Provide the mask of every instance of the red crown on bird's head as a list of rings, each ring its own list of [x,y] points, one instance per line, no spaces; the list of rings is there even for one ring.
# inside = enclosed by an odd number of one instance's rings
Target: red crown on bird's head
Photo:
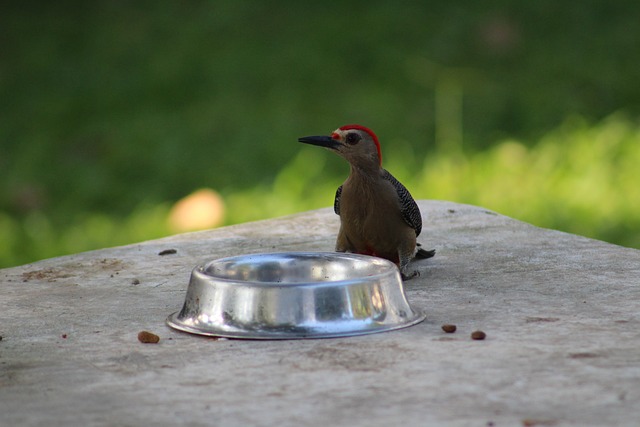
[[[375,133],[370,129],[364,126],[356,124],[350,124],[348,125],[344,125],[338,129],[343,131],[354,130],[360,130],[365,132],[370,135],[376,146],[377,151],[379,160],[381,166],[382,160],[381,147],[378,139]],[[331,136],[335,139],[337,138],[337,133]]]

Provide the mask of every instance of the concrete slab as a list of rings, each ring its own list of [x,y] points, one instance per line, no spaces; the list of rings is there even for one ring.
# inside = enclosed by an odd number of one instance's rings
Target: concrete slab
[[[635,426],[640,424],[640,251],[536,227],[479,208],[446,202],[419,201],[426,222],[420,240],[427,248],[436,247],[437,257],[415,263],[422,276],[405,284],[409,302],[429,313],[426,322],[403,330],[353,338],[293,341],[260,341],[217,340],[176,332],[164,326],[166,316],[181,307],[192,267],[211,259],[243,253],[298,250],[332,250],[339,221],[330,209],[80,254],[0,270],[0,426],[113,426],[183,425],[188,426],[316,426],[439,425],[462,426]],[[160,335],[159,344],[141,344],[136,335],[143,329]],[[479,328],[488,334],[484,341],[471,341],[470,334]],[[448,335],[440,329],[443,323],[457,324],[457,332]],[[164,249],[176,249],[176,254],[158,255]]]

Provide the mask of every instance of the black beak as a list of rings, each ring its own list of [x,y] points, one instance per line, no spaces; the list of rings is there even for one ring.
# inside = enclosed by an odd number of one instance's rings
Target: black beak
[[[304,143],[323,147],[331,149],[337,149],[341,144],[330,136],[308,136],[306,137],[302,137],[298,139],[298,141]]]

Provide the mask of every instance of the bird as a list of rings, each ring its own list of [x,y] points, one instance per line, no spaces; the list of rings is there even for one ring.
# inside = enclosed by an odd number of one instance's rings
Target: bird
[[[349,124],[337,129],[328,136],[309,136],[298,138],[299,142],[326,148],[336,153],[348,161],[350,165],[350,174],[336,192],[334,202],[334,211],[340,218],[340,227],[335,246],[336,251],[375,256],[392,261],[397,265],[404,281],[420,274],[416,271],[408,272],[408,265],[413,258],[429,258],[435,256],[435,250],[423,250],[417,241],[422,229],[422,218],[420,210],[409,191],[390,173],[382,167],[382,153],[378,138],[372,130],[361,125]]]

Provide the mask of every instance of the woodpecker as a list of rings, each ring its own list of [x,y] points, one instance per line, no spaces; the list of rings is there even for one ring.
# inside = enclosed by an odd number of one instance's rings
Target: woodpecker
[[[407,266],[413,257],[428,258],[435,255],[435,250],[426,251],[420,248],[416,241],[422,230],[422,220],[420,210],[408,190],[392,175],[382,167],[382,157],[380,143],[374,132],[363,126],[354,124],[340,127],[329,136],[309,136],[299,138],[298,142],[324,147],[335,152],[350,163],[350,175],[336,191],[334,203],[334,211],[340,218],[340,228],[337,239],[335,250],[339,252],[350,252],[381,257],[396,263],[404,279],[408,279],[417,275],[417,271],[407,274]]]

